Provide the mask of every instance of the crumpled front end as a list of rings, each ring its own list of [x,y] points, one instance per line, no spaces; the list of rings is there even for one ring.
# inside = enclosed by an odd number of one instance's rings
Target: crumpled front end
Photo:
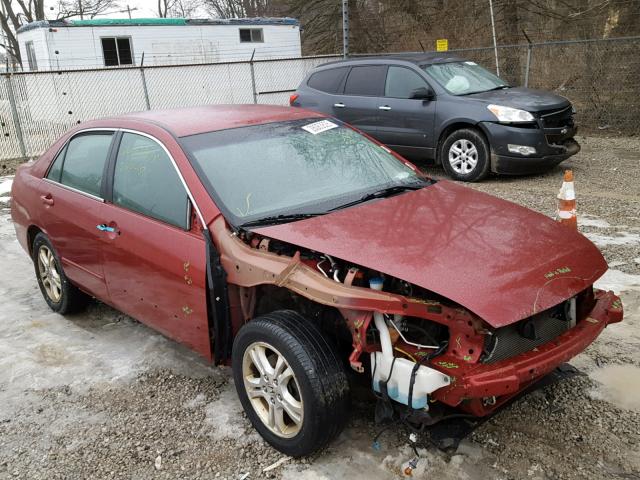
[[[575,325],[547,342],[512,357],[493,362],[489,361],[467,364],[445,355],[435,360],[434,364],[444,373],[448,374],[452,380],[450,386],[438,390],[433,393],[433,398],[452,406],[457,406],[477,416],[484,416],[565,362],[576,356],[593,343],[607,325],[619,322],[623,319],[623,309],[621,299],[610,291],[594,290],[592,307],[579,318]]]

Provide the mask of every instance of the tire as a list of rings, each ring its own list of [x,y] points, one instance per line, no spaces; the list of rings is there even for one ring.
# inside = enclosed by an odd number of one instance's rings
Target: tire
[[[294,311],[280,310],[254,319],[241,329],[234,340],[232,355],[234,380],[237,392],[244,409],[254,427],[268,443],[284,454],[295,457],[307,455],[325,446],[340,433],[347,421],[350,403],[350,390],[346,373],[333,344],[316,325]],[[272,370],[280,370],[279,381],[273,381],[274,375],[263,377],[257,365],[263,366],[266,357]],[[269,418],[280,418],[279,422],[272,421],[273,426],[269,426]],[[278,366],[278,356],[282,357],[286,364]],[[249,391],[253,394],[250,400]],[[270,417],[271,410],[275,414]]]
[[[54,248],[46,235],[40,232],[36,236],[33,242],[32,255],[37,281],[44,299],[52,310],[61,314],[73,313],[79,311],[87,305],[90,297],[69,282],[62,268],[60,260]]]
[[[443,142],[440,152],[440,157],[443,167],[446,172],[452,179],[461,181],[472,182],[481,180],[488,175],[490,166],[490,151],[489,146],[484,136],[478,131],[474,129],[466,128],[452,132]]]

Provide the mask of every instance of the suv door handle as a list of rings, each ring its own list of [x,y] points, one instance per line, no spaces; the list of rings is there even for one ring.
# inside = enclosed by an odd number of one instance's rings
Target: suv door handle
[[[342,103],[335,103],[333,106],[337,108],[345,108],[345,105]]]
[[[391,110],[391,107],[387,105],[385,105],[377,107],[381,110],[387,111]]]
[[[51,194],[45,194],[47,195],[43,195],[40,197],[43,203],[50,206],[54,205],[54,200]]]
[[[116,228],[114,227],[109,226],[105,224],[100,224],[96,226],[97,229],[104,232],[114,233],[116,230]]]

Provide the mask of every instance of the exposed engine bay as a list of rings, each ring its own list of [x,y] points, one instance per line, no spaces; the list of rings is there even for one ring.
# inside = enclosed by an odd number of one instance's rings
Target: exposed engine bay
[[[346,286],[391,294],[403,300],[403,308],[408,310],[410,304],[420,307],[420,315],[362,310],[324,304],[288,288],[282,288],[278,283],[256,286],[251,295],[252,301],[242,309],[245,321],[256,315],[283,308],[293,309],[316,321],[339,342],[349,359],[352,369],[360,373],[367,371],[371,377],[372,388],[381,398],[427,412],[431,399],[464,407],[465,400],[448,396],[446,392],[455,386],[463,365],[494,365],[547,343],[576,326],[584,317],[595,301],[591,288],[557,306],[501,328],[492,328],[471,312],[434,293],[399,279],[317,252],[244,231],[237,235],[243,243],[258,251],[273,253],[289,261],[296,260],[329,281]],[[488,394],[475,404],[475,412],[489,412],[500,403],[499,395]]]

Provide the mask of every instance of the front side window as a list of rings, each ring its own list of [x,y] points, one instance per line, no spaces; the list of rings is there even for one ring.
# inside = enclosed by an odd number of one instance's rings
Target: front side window
[[[163,148],[155,141],[145,136],[129,133],[124,133],[120,143],[115,166],[113,185],[113,203],[122,207],[181,228],[187,229],[189,205],[187,193],[175,169],[171,160]]]
[[[30,71],[37,71],[38,69],[36,56],[33,41],[29,41],[25,43],[25,47],[27,55],[27,60]]]
[[[103,37],[101,40],[105,67],[106,66],[133,65],[133,59],[131,45],[131,39],[128,37]]]
[[[453,62],[430,65],[423,67],[425,71],[450,93],[454,95],[464,95],[505,88],[509,88],[508,84],[498,77],[472,61],[465,61],[463,62]]]
[[[240,42],[243,43],[260,43],[264,41],[263,36],[263,28],[239,28]]]
[[[62,157],[59,180],[62,184],[97,197],[101,197],[101,187],[104,168],[108,155],[113,134],[107,132],[81,134],[73,138],[67,146],[63,158],[60,154],[48,175],[56,174],[58,162]]]
[[[347,205],[370,193],[387,187],[423,184],[425,180],[409,166],[399,160],[386,150],[352,129],[332,120],[305,119],[293,121],[237,128],[194,135],[181,139],[182,146],[190,152],[194,166],[212,196],[225,212],[233,224],[238,225],[280,214],[321,213]]]
[[[425,81],[418,74],[404,67],[390,66],[387,73],[385,88],[385,96],[394,98],[407,99],[413,98],[413,93],[416,89],[428,87]]]
[[[356,66],[352,68],[347,78],[344,91],[345,95],[382,96],[385,79],[386,66],[380,65],[375,66]]]

